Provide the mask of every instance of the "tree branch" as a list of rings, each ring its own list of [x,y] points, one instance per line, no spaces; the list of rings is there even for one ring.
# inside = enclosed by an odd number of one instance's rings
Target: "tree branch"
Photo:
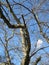
[[[20,23],[20,21],[14,13],[11,7],[9,2],[7,1],[9,0],[6,0],[7,3],[10,11],[12,14],[14,18],[17,22],[19,25]]]
[[[44,34],[42,30],[41,29],[40,22],[37,16],[34,12],[33,9],[31,10],[27,7],[21,4],[14,1],[14,0],[12,1],[16,4],[13,5],[19,5],[25,8],[26,9],[31,13],[32,13],[39,27],[40,31],[40,34],[42,32],[42,36],[45,38],[48,43],[49,43],[49,39],[43,35]],[[47,36],[47,35],[46,34],[46,36]]]
[[[42,56],[38,57],[34,63],[33,64],[33,65],[37,65],[40,60],[41,60],[41,57]]]
[[[9,28],[24,28],[24,25],[22,24],[13,25],[11,24],[10,23],[6,17],[4,15],[1,8],[0,9],[0,18],[2,18]]]
[[[31,54],[30,58],[36,54],[37,52],[41,50],[49,47],[49,46],[45,46],[47,47],[43,47],[37,50]]]

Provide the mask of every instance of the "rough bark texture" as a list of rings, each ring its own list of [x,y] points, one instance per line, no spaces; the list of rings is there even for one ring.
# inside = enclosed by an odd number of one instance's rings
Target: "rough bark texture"
[[[24,56],[22,60],[21,65],[29,65],[30,60],[30,56],[29,55],[31,47],[29,34],[26,26],[24,29],[20,29],[21,34],[22,38],[22,49]]]

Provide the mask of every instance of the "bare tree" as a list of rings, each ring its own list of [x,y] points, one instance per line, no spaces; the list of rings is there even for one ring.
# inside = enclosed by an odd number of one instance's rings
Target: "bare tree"
[[[35,38],[37,39],[39,33],[39,37],[40,36],[46,40],[48,44],[49,42],[49,23],[48,16],[49,12],[48,3],[49,1],[47,0],[38,0],[40,1],[36,0],[38,1],[34,0],[21,0],[23,1],[19,0],[18,1],[18,2],[14,0],[10,1],[9,0],[5,0],[5,3],[4,1],[0,1],[0,19],[2,19],[4,23],[5,28],[6,30],[6,26],[8,26],[9,29],[14,30],[14,34],[14,35],[11,36],[11,37],[7,39],[6,34],[7,34],[5,30],[4,30],[5,32],[5,38],[6,44],[4,45],[5,49],[5,52],[7,60],[8,65],[11,65],[11,61],[8,48],[8,44],[9,40],[13,38],[14,37],[15,34],[15,36],[18,35],[19,35],[18,38],[20,38],[21,42],[18,43],[21,43],[22,47],[21,45],[21,52],[23,52],[23,56],[22,54],[23,57],[21,61],[21,65],[29,65],[31,61],[31,58],[36,55],[37,52],[44,49],[44,48],[48,48],[49,46],[47,46],[37,49],[37,47],[36,49],[37,45],[35,45],[35,50],[34,48],[32,54],[31,51],[31,46],[32,48],[31,40],[32,38],[32,42]],[[37,65],[40,60],[41,62],[41,56],[39,56],[35,62],[34,65]],[[2,40],[3,39],[0,39],[3,44],[4,44]],[[10,50],[14,49],[15,51],[15,48],[11,48]],[[18,31],[15,30],[19,29],[18,30]],[[42,18],[43,16],[43,20]],[[47,18],[44,18],[45,17]]]

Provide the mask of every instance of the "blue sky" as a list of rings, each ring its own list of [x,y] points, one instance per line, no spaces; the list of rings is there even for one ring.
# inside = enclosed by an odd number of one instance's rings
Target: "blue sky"
[[[28,30],[30,35],[31,44],[32,46],[31,46],[32,48],[31,48],[31,52],[33,48],[34,43],[37,43],[37,40],[40,39],[43,41],[43,46],[45,46],[49,44],[46,42],[46,40],[43,38],[43,36],[40,34],[39,29],[37,24],[35,24],[36,23],[36,21],[31,13],[29,13],[29,11],[22,7],[20,8],[18,5],[17,6],[16,5],[13,7],[13,10],[15,12],[15,14],[18,14],[17,17],[20,18],[22,14],[26,15],[26,14],[28,14],[27,16],[24,17],[26,21],[28,27]],[[14,34],[14,37],[8,42],[10,46],[10,47],[14,46],[14,47],[17,46],[17,47],[21,47],[20,39],[22,37],[18,36],[18,35]],[[35,11],[39,18],[39,20],[43,22],[43,21],[46,22],[47,21],[47,22],[49,21],[49,12],[44,13],[39,11]],[[18,57],[18,54],[20,55],[21,58],[22,52],[21,53],[16,50],[16,52],[12,51],[10,52],[11,56],[14,56],[14,60],[12,60],[13,62],[16,63],[16,65],[20,65],[20,62],[21,60],[19,60],[20,58]],[[23,5],[24,5],[27,7],[31,10],[34,7],[36,8],[36,6],[38,6],[40,0],[38,1],[36,0],[36,3],[33,2],[35,0],[32,0],[33,3],[32,3],[32,5],[28,1],[31,1],[31,0],[29,0],[23,3]],[[8,15],[10,17],[10,21],[12,24],[15,24],[17,22],[14,20],[13,16],[10,14],[9,10],[6,8],[4,7],[7,13],[8,12]],[[9,29],[7,26],[4,26],[5,29],[6,29],[7,32],[7,38],[9,38],[12,35],[12,32],[13,30]],[[2,30],[2,26],[0,26],[1,27],[1,29],[0,29],[0,37],[2,38],[3,42],[5,42],[4,36],[5,32],[3,32],[3,30]],[[48,9],[49,3],[46,2],[46,5],[44,4],[44,5],[42,5],[41,9],[46,10],[46,8]],[[4,48],[2,48],[2,46],[0,45],[0,53],[2,55],[3,54],[4,55]],[[16,2],[21,2],[21,3],[26,0],[23,0],[21,1],[21,0],[15,0]],[[44,49],[49,53],[49,48]],[[38,55],[39,53],[44,53],[44,51],[40,51],[40,52],[38,52]],[[13,4],[12,0],[9,0],[10,3]],[[18,32],[19,31],[19,29],[15,30],[15,32]],[[22,19],[20,19],[22,23],[23,21]],[[44,27],[43,27],[43,31],[45,31]],[[1,0],[5,2],[5,0]],[[15,9],[19,7],[19,9]],[[47,33],[49,37],[49,34]],[[36,4],[35,6],[34,4]],[[30,20],[30,18],[32,19]],[[35,25],[33,25],[34,23]],[[3,21],[1,22],[2,23]],[[48,29],[49,32],[49,29]],[[5,16],[7,16],[5,15]],[[4,25],[2,24],[2,25]],[[0,42],[0,43],[2,43]],[[17,53],[19,53],[17,54]],[[4,13],[5,14],[5,13]],[[28,13],[29,13],[29,14]],[[33,25],[33,26],[32,26]],[[11,44],[11,45],[10,44]]]

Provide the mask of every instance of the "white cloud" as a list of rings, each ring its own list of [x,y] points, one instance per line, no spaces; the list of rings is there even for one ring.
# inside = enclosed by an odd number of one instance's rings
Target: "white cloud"
[[[37,48],[40,48],[43,42],[40,38],[37,42]]]

